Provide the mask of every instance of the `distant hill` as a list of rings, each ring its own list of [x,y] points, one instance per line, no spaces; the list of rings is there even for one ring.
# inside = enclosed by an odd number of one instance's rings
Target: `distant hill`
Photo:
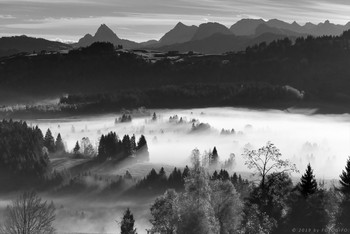
[[[261,19],[243,19],[239,21],[238,21],[230,27],[231,32],[236,35],[239,36],[243,36],[254,35],[258,26],[261,24],[265,23],[265,21]]]
[[[269,33],[277,35],[282,35],[286,37],[301,37],[306,36],[308,35],[304,34],[286,29],[274,27],[272,27],[267,24],[263,23],[258,26],[257,27],[255,31],[255,37],[259,36],[266,33]]]
[[[173,44],[186,42],[191,40],[197,31],[198,27],[196,26],[189,26],[182,24],[184,23],[179,22],[176,26],[164,35],[159,41],[160,44],[163,45],[168,45]]]
[[[229,35],[233,33],[225,26],[218,23],[210,22],[209,23],[205,23],[200,25],[197,30],[193,37],[192,37],[191,41],[199,40],[210,37],[211,36],[215,34],[220,34]]]
[[[327,20],[325,22],[317,24],[317,25],[309,22],[304,25],[299,25],[297,22],[289,23],[277,19],[273,19],[266,21],[262,19],[243,19],[238,21],[229,28],[235,35],[254,35],[259,26],[264,25],[270,27],[269,32],[272,32],[270,28],[274,28],[276,34],[276,29],[284,30],[283,34],[296,36],[298,35],[307,35],[320,36],[327,35],[338,36],[342,34],[342,32],[350,29],[350,22],[344,25],[340,25],[334,24]],[[268,31],[262,32],[260,27],[259,32],[260,34]]]
[[[70,45],[59,42],[47,40],[46,39],[29,37],[23,35],[23,36],[4,37],[0,38],[0,57],[5,56],[7,56],[22,52],[28,52],[32,53],[33,51],[38,52],[40,52],[44,50],[49,51],[57,51],[70,49],[72,48]]]
[[[265,33],[262,33],[255,37],[245,36],[236,36],[232,34],[215,34],[209,37],[205,38],[201,40],[192,40],[188,42],[175,44],[161,47],[157,48],[162,51],[175,51],[184,52],[193,51],[202,53],[207,54],[221,54],[227,52],[237,51],[244,50],[247,46],[251,46],[263,42],[269,43],[275,40],[282,39],[288,36],[281,34],[275,34],[269,32]]]
[[[126,48],[134,48],[138,47],[138,43],[131,41],[123,39],[120,39],[107,25],[103,24],[98,28],[98,29],[93,37],[91,34],[87,34],[82,38],[74,45],[77,47],[85,47],[90,45],[94,43],[95,42],[109,42],[115,45],[115,46],[120,45],[121,45]]]

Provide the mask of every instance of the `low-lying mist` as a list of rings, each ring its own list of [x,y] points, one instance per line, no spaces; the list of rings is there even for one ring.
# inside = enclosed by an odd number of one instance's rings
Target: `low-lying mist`
[[[39,126],[44,133],[49,127],[54,136],[61,134],[68,150],[72,150],[76,141],[80,141],[84,137],[88,137],[97,150],[99,136],[114,130],[121,137],[126,134],[139,136],[143,133],[147,139],[150,155],[150,162],[155,163],[162,163],[177,166],[183,166],[189,163],[188,158],[192,149],[197,148],[202,152],[212,150],[216,145],[221,161],[227,159],[232,152],[236,155],[236,171],[248,171],[244,164],[244,160],[241,155],[245,146],[257,149],[265,145],[267,141],[271,141],[280,149],[284,159],[288,159],[297,164],[299,170],[303,171],[309,161],[315,171],[316,177],[320,179],[337,178],[343,167],[350,150],[350,129],[349,125],[350,115],[317,115],[295,114],[281,111],[255,110],[231,108],[207,108],[203,109],[175,110],[153,110],[157,116],[156,122],[151,120],[152,116],[134,118],[130,123],[115,123],[115,119],[121,115],[107,115],[62,119],[40,120],[31,121],[30,124]],[[210,128],[195,128],[202,123],[210,124]],[[169,117],[177,116],[177,120],[169,121]],[[221,133],[222,129],[226,129],[225,134]]]
[[[80,177],[85,185],[92,188],[75,192],[64,192],[73,190],[75,185],[47,194],[42,194],[45,200],[53,200],[56,206],[56,215],[55,228],[60,233],[118,233],[120,227],[116,221],[120,220],[125,209],[129,207],[134,214],[138,233],[146,233],[146,228],[150,228],[150,207],[155,198],[144,194],[137,194],[133,197],[125,197],[119,196],[122,191],[114,191],[104,196],[97,193],[105,191],[107,184],[103,178],[112,179],[129,171],[133,178],[137,179],[143,178],[153,167],[158,171],[163,166],[168,176],[175,166],[181,168],[190,164],[190,154],[193,149],[198,148],[202,154],[211,151],[216,147],[221,161],[225,161],[233,154],[235,155],[234,172],[249,172],[242,156],[245,147],[252,149],[258,149],[270,141],[280,149],[283,159],[288,159],[297,165],[302,174],[310,162],[317,179],[337,179],[343,169],[350,151],[350,130],[349,126],[350,115],[312,115],[306,110],[295,113],[271,110],[255,110],[232,108],[206,108],[204,109],[170,110],[152,110],[150,116],[134,117],[131,122],[123,122],[115,121],[121,114],[100,115],[50,120],[40,119],[28,121],[31,126],[38,125],[44,134],[49,127],[55,137],[60,133],[68,151],[72,151],[76,141],[80,142],[83,137],[88,137],[97,152],[99,137],[113,130],[122,138],[124,134],[135,135],[137,140],[142,133],[146,138],[151,162],[133,163],[128,163],[128,159],[118,162],[107,161],[96,166],[90,171],[91,175]],[[82,158],[70,159],[52,158],[52,165],[57,170],[78,166],[90,160]],[[12,198],[1,199],[0,204],[0,216]],[[152,119],[152,112],[156,112],[156,120]],[[301,174],[294,174],[295,178],[300,178]]]

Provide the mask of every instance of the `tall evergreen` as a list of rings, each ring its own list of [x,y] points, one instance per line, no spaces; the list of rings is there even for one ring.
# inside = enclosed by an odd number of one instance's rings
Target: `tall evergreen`
[[[77,141],[73,150],[73,152],[75,155],[80,154],[80,149],[79,142]]]
[[[129,135],[124,135],[123,139],[122,140],[122,144],[125,158],[126,157],[127,157],[131,155],[132,153],[131,147],[131,143]]]
[[[298,189],[291,194],[290,201],[290,208],[286,218],[284,229],[289,231],[296,227],[307,227],[314,231],[310,232],[311,233],[317,232],[317,230],[325,230],[329,222],[329,216],[326,210],[326,193],[323,189],[319,189],[317,185],[313,171],[309,163],[306,170],[306,171],[297,187]]]
[[[301,193],[304,197],[308,197],[310,195],[314,194],[317,190],[318,188],[316,180],[311,167],[310,162],[307,167],[306,171],[304,174],[301,178],[301,180],[299,184],[299,188]]]
[[[347,165],[346,166],[344,171],[343,169],[341,176],[340,174],[340,179],[339,181],[341,185],[340,190],[343,194],[343,195],[350,196],[350,156],[347,161]]]
[[[143,136],[145,135],[141,135],[138,141],[136,149],[137,149],[137,152],[138,160],[143,161],[149,161],[149,154],[147,142],[145,137]]]
[[[44,145],[48,150],[51,153],[55,152],[55,142],[54,137],[53,137],[51,132],[50,129],[48,129],[45,135],[44,140]]]
[[[60,133],[59,132],[56,138],[55,147],[56,152],[65,152],[65,147]]]
[[[127,209],[124,213],[121,223],[121,234],[137,234],[136,229],[134,226],[135,222],[134,217],[129,208],[127,208]]]
[[[216,167],[217,166],[219,161],[219,157],[216,147],[214,147],[212,152],[211,157],[210,163],[212,167],[213,166]]]
[[[341,230],[344,229],[350,230],[350,178],[350,156],[347,161],[347,164],[345,168],[340,176],[340,186],[339,191],[341,192],[342,196],[342,200],[340,203],[337,216],[336,217],[336,224],[337,228]]]
[[[133,135],[130,139],[130,149],[133,155],[135,153],[137,148],[135,135],[133,133]]]

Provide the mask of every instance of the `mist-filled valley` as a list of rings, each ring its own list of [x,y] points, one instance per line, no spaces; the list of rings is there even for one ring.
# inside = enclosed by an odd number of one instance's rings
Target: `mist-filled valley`
[[[44,134],[49,128],[54,138],[60,133],[67,153],[74,152],[77,141],[82,147],[84,139],[89,138],[94,153],[89,157],[75,157],[55,153],[48,156],[53,170],[59,173],[69,173],[72,178],[64,186],[40,192],[44,198],[54,202],[56,207],[56,218],[54,225],[58,233],[113,233],[120,227],[118,223],[127,207],[134,213],[138,233],[145,233],[151,226],[149,209],[157,194],[146,190],[132,189],[137,183],[148,175],[153,168],[158,172],[163,168],[166,175],[170,175],[175,167],[182,170],[191,163],[191,154],[194,149],[199,149],[203,162],[215,146],[218,153],[220,164],[211,170],[223,168],[231,174],[235,172],[255,184],[256,179],[245,163],[246,159],[242,155],[245,149],[257,149],[271,142],[280,150],[283,159],[288,159],[302,172],[307,164],[311,164],[318,181],[326,181],[328,188],[337,184],[336,180],[342,170],[349,152],[350,132],[349,126],[350,118],[349,114],[339,115],[313,115],[313,110],[305,110],[289,109],[284,111],[274,110],[257,110],[234,108],[205,108],[201,109],[158,109],[152,110],[140,109],[133,112],[103,115],[73,117],[69,118],[28,120],[27,124],[31,127],[38,126]],[[113,131],[121,138],[125,135],[134,135],[137,140],[142,134],[147,140],[149,160],[141,161],[128,158],[115,162],[109,159],[101,163],[94,163],[93,159],[99,151],[100,135],[106,135]],[[2,213],[12,199],[12,195],[4,195],[0,205]],[[293,181],[297,183],[301,173],[292,173]],[[230,166],[225,164],[231,159]],[[131,178],[125,179],[128,174]],[[118,181],[121,177],[123,182]]]
[[[147,138],[150,155],[150,162],[182,167],[189,163],[189,155],[194,148],[198,148],[202,152],[212,150],[214,146],[217,147],[221,161],[228,159],[231,153],[235,154],[236,165],[234,169],[238,171],[248,171],[241,156],[246,145],[253,149],[259,148],[269,141],[273,142],[281,151],[284,158],[292,161],[301,168],[309,162],[313,165],[315,172],[320,178],[330,179],[338,177],[349,150],[350,132],[350,116],[346,114],[342,115],[312,115],[312,110],[290,110],[293,112],[273,110],[253,110],[233,108],[206,108],[204,109],[172,110],[152,110],[145,116],[133,118],[131,122],[115,123],[115,119],[121,115],[107,115],[48,120],[30,120],[27,124],[36,125],[44,132],[49,128],[55,137],[60,132],[68,150],[73,150],[75,143],[84,137],[88,137],[93,145],[97,148],[99,136],[114,130],[120,137],[126,134],[138,136],[142,134]],[[195,127],[200,124],[209,124],[202,128],[193,128],[193,123]],[[152,121],[152,113],[157,114],[157,121]],[[177,119],[171,120],[176,115]]]
[[[26,10],[17,2],[9,13],[5,8],[13,3],[0,4],[0,21],[6,22],[5,29],[21,17],[12,13],[19,10],[21,14],[54,5],[54,11],[45,12],[51,17],[32,17],[15,24],[19,31],[25,25],[24,33],[32,31],[29,27],[35,27],[37,32],[42,31],[43,23],[53,29],[64,28],[69,35],[69,23],[74,21],[82,31],[94,27],[91,21],[104,20],[94,35],[89,33],[72,43],[58,42],[27,36],[0,37],[0,234],[243,234],[350,233],[350,24],[335,24],[328,20],[320,24],[289,22],[286,18],[269,20],[255,12],[239,12],[237,6],[266,9],[269,17],[280,8],[271,5],[292,5],[274,1],[261,7],[256,1],[220,2],[202,0],[186,5],[188,1],[181,1],[180,7],[170,3],[172,12],[164,8],[167,3],[152,7],[151,0],[144,3],[122,2],[129,8],[112,9],[112,1],[66,1],[51,3],[38,1],[31,6]],[[120,30],[127,30],[141,37],[154,32],[178,19],[166,19],[170,15],[184,17],[189,11],[193,20],[181,22],[158,39],[145,42],[123,39],[117,36]],[[257,15],[252,19],[241,19],[230,27],[210,20],[217,12],[221,19],[224,12],[239,17]],[[138,31],[126,24],[133,16],[140,16],[153,7],[153,13],[128,23],[135,24],[152,22],[152,31]],[[58,9],[66,11],[64,26],[59,26]],[[111,14],[102,15],[107,8],[117,17],[119,27],[116,31]],[[73,10],[77,5],[90,19],[81,24],[85,16]],[[192,17],[204,16],[206,22],[198,25]],[[302,16],[311,15],[315,11],[301,11]],[[155,12],[160,12],[162,16],[154,19]],[[346,3],[337,3],[337,10]],[[101,13],[98,17],[94,16],[94,10]],[[79,21],[74,20],[75,13],[79,15]],[[226,5],[237,11],[232,13]],[[328,15],[325,8],[321,15]],[[133,10],[132,16],[125,12]]]

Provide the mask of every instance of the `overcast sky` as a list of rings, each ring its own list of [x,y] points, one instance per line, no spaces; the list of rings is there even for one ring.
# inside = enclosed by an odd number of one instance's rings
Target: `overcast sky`
[[[151,39],[158,39],[180,21],[189,25],[197,25],[210,21],[219,22],[229,27],[241,18],[259,18],[268,19],[277,18],[289,22],[296,21],[301,24],[308,22],[319,23],[329,19],[332,23],[344,24],[350,21],[350,0],[344,0],[20,0],[0,0],[0,36],[17,35],[23,34],[50,39],[77,40],[87,33],[94,34],[99,25],[103,23],[107,24],[119,37],[136,41],[143,41]]]

